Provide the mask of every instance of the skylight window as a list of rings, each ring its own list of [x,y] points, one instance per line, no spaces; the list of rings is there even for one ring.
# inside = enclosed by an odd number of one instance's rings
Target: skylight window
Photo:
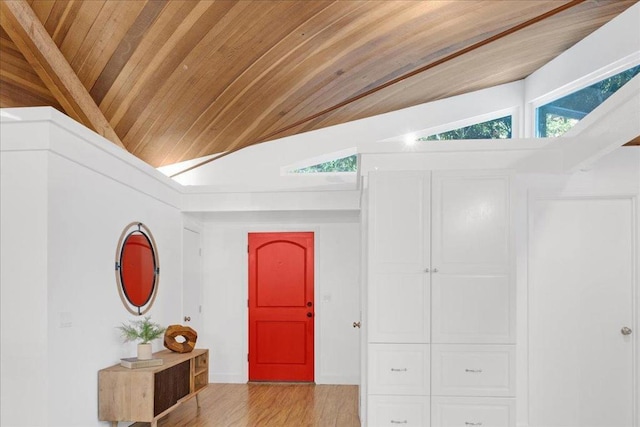
[[[512,137],[512,115],[507,116],[487,121],[475,124],[461,128],[445,132],[424,137],[418,138],[417,141],[457,140],[470,139],[508,139]]]
[[[303,174],[312,173],[345,173],[357,172],[357,156],[356,154],[350,156],[332,160],[306,167],[293,170],[290,173],[299,173]]]
[[[568,131],[584,117],[605,101],[609,97],[623,86],[640,72],[640,65],[638,65],[559,99],[542,106],[536,109],[537,137],[559,137]]]

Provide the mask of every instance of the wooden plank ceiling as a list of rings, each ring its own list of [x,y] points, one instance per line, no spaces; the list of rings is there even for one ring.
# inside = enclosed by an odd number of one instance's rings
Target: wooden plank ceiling
[[[47,0],[2,0],[28,6],[72,70],[128,151],[155,167],[216,153],[230,152],[265,141],[383,113],[523,78],[634,4],[638,0],[442,1],[273,1]],[[42,66],[25,54],[25,39],[33,36],[37,22],[19,34],[4,15],[0,32],[0,107],[50,105],[96,129],[68,111],[69,99],[42,76]],[[3,15],[12,13],[3,5]]]

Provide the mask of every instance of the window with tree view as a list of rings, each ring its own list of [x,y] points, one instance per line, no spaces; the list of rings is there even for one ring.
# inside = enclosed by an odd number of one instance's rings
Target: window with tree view
[[[588,114],[601,104],[640,72],[640,65],[638,65],[557,100],[540,107],[536,111],[537,137],[555,137],[563,135]]]
[[[357,172],[357,155],[354,154],[350,156],[333,160],[310,166],[303,168],[293,170],[292,173],[319,173],[352,172]]]
[[[449,131],[424,137],[418,138],[417,141],[457,140],[466,139],[507,139],[512,137],[512,115],[507,116]]]

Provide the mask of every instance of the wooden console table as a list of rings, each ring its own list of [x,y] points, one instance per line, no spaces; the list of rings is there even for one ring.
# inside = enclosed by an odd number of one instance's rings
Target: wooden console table
[[[146,368],[130,369],[117,365],[100,370],[98,378],[99,420],[111,422],[113,427],[117,427],[118,421],[143,422],[150,422],[152,427],[157,427],[157,421],[169,413],[181,403],[197,396],[208,385],[209,371],[209,355],[207,349],[195,349],[188,353],[176,353],[166,350],[154,353],[153,357],[163,359],[163,365]]]

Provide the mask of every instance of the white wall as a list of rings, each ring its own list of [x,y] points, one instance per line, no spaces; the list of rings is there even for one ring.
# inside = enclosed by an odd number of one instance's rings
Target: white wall
[[[47,166],[48,154],[44,152],[3,154],[0,157],[0,266],[0,385],[0,426],[41,426],[47,423],[48,378],[47,315],[48,308],[47,267]]]
[[[246,382],[248,378],[247,356],[248,342],[248,313],[247,309],[248,275],[247,232],[284,231],[311,231],[315,233],[315,298],[316,302],[315,333],[315,381],[319,384],[358,384],[360,375],[359,344],[360,330],[353,328],[352,322],[360,320],[359,286],[360,240],[359,216],[358,212],[309,214],[308,213],[264,215],[214,214],[205,217],[203,253],[204,275],[204,331],[202,342],[211,350],[211,382]]]
[[[132,318],[120,301],[115,278],[114,264],[117,242],[124,227],[132,221],[141,221],[149,227],[157,242],[161,268],[158,297],[150,313],[153,319],[161,324],[180,323],[181,308],[182,216],[171,196],[180,197],[174,185],[149,166],[139,164],[111,144],[54,111],[41,110],[19,121],[2,124],[2,270],[1,290],[2,294],[2,408],[0,424],[7,427],[30,426],[88,427],[105,425],[97,419],[97,371],[135,353],[135,344],[123,344],[115,327]],[[159,341],[154,344],[157,351],[163,346]]]
[[[346,211],[359,209],[360,190],[342,191],[304,191],[236,192],[218,192],[212,191],[207,187],[186,187],[183,202],[183,212],[224,212],[287,211]]]

